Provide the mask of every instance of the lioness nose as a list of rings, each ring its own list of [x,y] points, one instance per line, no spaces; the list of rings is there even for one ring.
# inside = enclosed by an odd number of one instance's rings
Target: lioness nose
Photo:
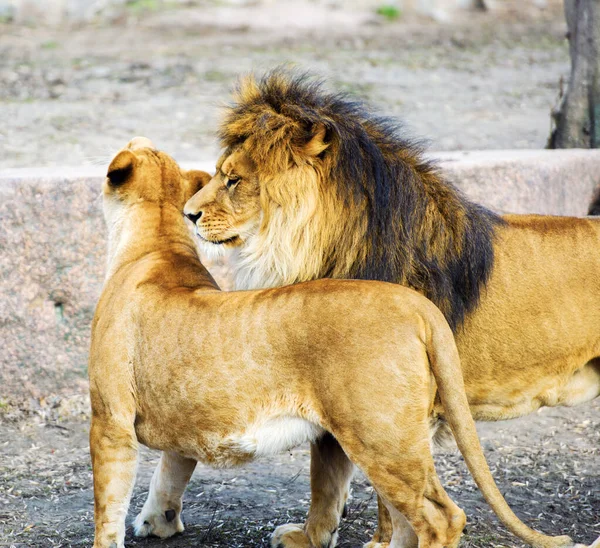
[[[200,211],[196,213],[185,213],[186,217],[195,224],[196,224],[197,220],[201,218],[203,212],[201,211]]]

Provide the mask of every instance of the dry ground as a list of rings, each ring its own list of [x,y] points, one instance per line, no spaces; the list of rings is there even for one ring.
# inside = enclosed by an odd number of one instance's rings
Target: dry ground
[[[445,27],[416,19],[389,22],[375,19],[363,9],[323,8],[324,2],[307,2],[291,14],[279,13],[279,23],[265,19],[264,5],[238,11],[229,7],[128,14],[116,20],[79,28],[0,27],[0,169],[10,167],[102,163],[134,134],[146,134],[181,161],[211,160],[219,153],[213,135],[218,118],[216,109],[239,72],[291,62],[327,77],[332,87],[348,90],[372,101],[382,111],[403,117],[414,133],[429,138],[434,149],[543,147],[549,131],[549,113],[558,93],[558,80],[569,71],[562,16],[554,8],[542,13],[475,17]],[[87,443],[86,398],[58,401],[50,395],[41,401],[24,402],[23,408],[0,409],[0,547],[90,546],[93,531],[91,477]],[[520,420],[481,428],[487,455],[498,483],[516,512],[530,524],[552,534],[566,533],[588,543],[600,534],[600,401],[579,408],[544,411]],[[196,472],[185,500],[186,533],[168,542],[127,540],[131,546],[210,547],[267,546],[269,533],[276,524],[302,519],[309,503],[307,449],[302,449],[241,469],[224,472],[201,468]],[[482,500],[458,455],[438,457],[439,471],[453,498],[468,512],[469,523],[464,545],[478,548],[522,546],[499,525]],[[341,531],[341,546],[358,547],[374,529],[374,495],[364,480],[358,476],[349,513]],[[141,506],[157,454],[144,451],[130,519]],[[318,17],[309,15],[318,4]]]
[[[598,426],[599,400],[590,404],[571,409],[546,409],[530,417],[494,425],[479,425],[483,443],[495,478],[512,507],[523,520],[547,533],[568,534],[580,541],[592,542],[600,533],[600,430]],[[30,547],[69,546],[90,546],[93,533],[91,477],[87,437],[87,423],[73,418],[61,419],[57,410],[44,407],[30,419],[0,424],[0,546]],[[276,525],[303,519],[309,504],[308,473],[308,449],[300,449],[238,469],[220,472],[200,465],[185,496],[184,518],[187,528],[183,534],[167,541],[134,539],[128,528],[128,546],[178,547],[233,547],[268,546],[269,534]],[[468,527],[462,546],[476,548],[523,547],[499,524],[481,497],[458,454],[444,454],[436,459],[439,473],[449,493],[468,513]],[[375,529],[375,494],[361,475],[354,482],[353,498],[340,532],[340,546],[348,548],[360,546]],[[152,471],[157,461],[157,453],[144,449],[128,523],[142,507]]]
[[[339,3],[328,11],[321,7],[329,1],[278,1],[261,6],[240,8],[223,7],[152,12],[90,27],[63,29],[18,27],[0,24],[0,105],[3,113],[0,128],[0,168],[7,167],[103,163],[135,134],[146,135],[181,161],[214,160],[218,152],[214,136],[220,104],[228,98],[232,84],[241,72],[267,69],[280,64],[292,64],[326,77],[332,88],[347,90],[367,99],[383,112],[401,117],[414,134],[430,139],[433,149],[543,148],[549,133],[551,108],[557,98],[560,78],[568,74],[568,51],[564,36],[566,28],[560,10],[550,9],[531,19],[517,1],[517,16],[474,15],[449,26],[412,18],[388,22],[359,7],[374,1]],[[278,5],[284,6],[270,20],[267,14]]]

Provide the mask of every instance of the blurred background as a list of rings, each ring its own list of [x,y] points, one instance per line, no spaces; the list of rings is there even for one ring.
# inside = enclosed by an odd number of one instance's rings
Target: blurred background
[[[561,79],[569,75],[569,55],[562,1],[553,0],[256,0],[0,0],[0,167],[102,164],[133,135],[146,135],[180,161],[213,161],[219,152],[214,137],[220,107],[240,73],[290,64],[325,77],[332,88],[347,90],[370,101],[380,111],[403,118],[412,134],[428,138],[434,150],[544,148],[550,131],[550,111],[557,101]]]

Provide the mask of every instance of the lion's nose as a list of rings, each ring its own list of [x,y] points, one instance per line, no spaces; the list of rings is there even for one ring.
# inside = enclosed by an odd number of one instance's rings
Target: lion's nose
[[[203,212],[201,211],[200,211],[196,213],[185,213],[186,217],[195,224],[201,217]]]

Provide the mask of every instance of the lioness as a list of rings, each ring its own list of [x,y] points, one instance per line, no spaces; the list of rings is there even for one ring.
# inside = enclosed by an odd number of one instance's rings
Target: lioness
[[[497,215],[469,201],[441,176],[434,165],[424,159],[419,145],[402,137],[395,121],[373,115],[361,105],[342,95],[326,93],[318,84],[302,76],[276,71],[258,81],[251,77],[244,79],[219,131],[225,152],[217,163],[217,173],[186,206],[185,211],[196,223],[197,233],[207,253],[228,253],[237,289],[270,287],[324,277],[376,279],[400,283],[417,289],[438,305],[455,331],[471,411],[476,420],[501,420],[528,414],[542,406],[573,405],[593,399],[600,393],[600,220],[528,215]],[[334,440],[325,438],[312,444],[312,505],[305,525],[281,527],[274,536],[273,546],[300,548],[327,545],[341,516],[342,500],[351,476],[324,465],[342,451]],[[161,483],[174,486],[163,498],[177,497],[177,479],[193,464],[165,457]],[[390,541],[391,525],[385,511],[371,546]],[[141,517],[150,520],[164,512],[164,503],[145,505]],[[407,529],[404,547],[416,547],[416,538]],[[434,411],[443,419],[445,410],[438,406]]]
[[[408,521],[416,533],[421,548],[457,547],[466,516],[447,496],[436,475],[429,447],[429,428],[437,386],[445,412],[470,470],[488,501],[508,527],[527,542],[538,547],[573,546],[569,537],[548,537],[530,529],[516,518],[498,491],[481,450],[465,396],[458,354],[452,332],[441,313],[430,301],[409,288],[377,282],[324,280],[278,289],[230,293],[221,293],[198,259],[193,239],[181,214],[184,204],[209,177],[201,172],[182,172],[172,158],[154,149],[148,139],[136,138],[111,161],[103,188],[104,211],[109,231],[108,273],[93,321],[89,369],[92,416],[90,439],[94,481],[96,548],[124,547],[125,519],[135,477],[138,442],[184,459],[222,466],[236,465],[331,433],[348,456],[336,465],[351,469],[350,459],[363,470],[384,501],[395,523],[392,544],[401,542],[399,524]],[[163,515],[166,522],[178,521],[181,499],[170,499]],[[157,473],[151,482],[156,496],[169,489]]]

